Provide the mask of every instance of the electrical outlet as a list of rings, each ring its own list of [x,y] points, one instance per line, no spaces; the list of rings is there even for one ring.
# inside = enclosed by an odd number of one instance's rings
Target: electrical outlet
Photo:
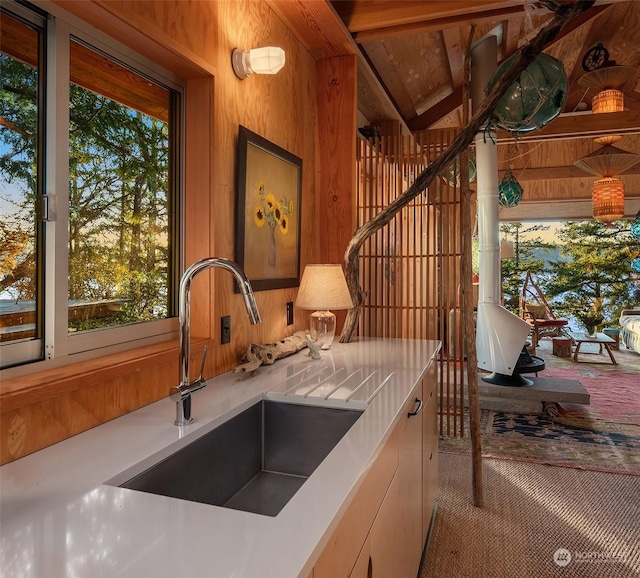
[[[220,328],[221,332],[220,337],[220,343],[223,344],[229,343],[231,339],[231,325],[230,316],[229,315],[221,317],[221,323]]]
[[[293,302],[287,302],[286,307],[286,314],[287,326],[292,325],[294,322],[294,313]]]

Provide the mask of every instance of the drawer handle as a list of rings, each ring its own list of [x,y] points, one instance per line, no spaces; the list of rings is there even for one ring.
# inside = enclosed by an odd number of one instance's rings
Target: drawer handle
[[[415,403],[419,404],[414,412],[408,412],[408,417],[417,416],[415,415],[419,414],[423,407],[423,404],[422,400],[416,397],[415,399]]]

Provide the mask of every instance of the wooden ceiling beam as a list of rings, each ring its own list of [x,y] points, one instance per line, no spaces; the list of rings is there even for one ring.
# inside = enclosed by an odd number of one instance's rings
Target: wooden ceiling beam
[[[417,117],[408,121],[409,129],[413,132],[424,130],[433,125],[462,105],[462,89],[460,87],[455,89],[451,95]],[[607,5],[596,5],[591,8],[572,20],[563,28],[550,45],[550,47],[554,45],[581,26],[589,23],[610,6]],[[512,54],[506,54],[504,60]]]
[[[602,114],[582,113],[573,113],[561,115],[541,129],[527,133],[519,133],[518,142],[536,142],[550,139],[561,140],[580,138],[593,138],[597,136],[633,134],[640,134],[640,111],[634,110],[627,110],[623,112]],[[497,137],[499,143],[513,141],[513,135],[506,131],[499,131]]]
[[[301,44],[312,54],[315,59],[353,54],[360,54],[349,32],[331,4],[324,0],[295,0],[265,0],[267,4],[279,17],[293,33]]]
[[[413,0],[409,2],[400,2],[396,0],[345,1],[341,0],[335,3],[336,9],[352,34],[371,31],[386,27],[395,27],[437,20],[454,19],[461,23],[483,15],[486,12],[512,9],[516,7],[522,12],[524,8],[522,0],[492,0],[480,2],[471,0],[458,0],[454,1],[444,0]]]
[[[521,3],[519,6],[490,10],[462,16],[450,16],[394,26],[385,26],[368,30],[352,32],[353,38],[359,43],[363,43],[387,39],[407,35],[425,33],[463,26],[472,22],[479,24],[488,21],[500,20],[517,15],[521,15],[524,10]]]
[[[362,52],[355,42],[332,4],[327,0],[265,0],[268,6],[272,9],[316,60],[355,54],[358,58],[358,74],[389,119],[398,121],[403,134],[409,134],[410,132],[398,108],[391,98]]]
[[[581,179],[588,178],[592,180],[597,178],[573,165],[571,166],[543,167],[520,169],[511,169],[516,176],[517,180],[521,182],[526,181],[536,181],[581,178]],[[640,164],[624,172],[623,175],[635,175],[640,174]],[[499,178],[503,177],[506,171],[502,170],[499,173]]]

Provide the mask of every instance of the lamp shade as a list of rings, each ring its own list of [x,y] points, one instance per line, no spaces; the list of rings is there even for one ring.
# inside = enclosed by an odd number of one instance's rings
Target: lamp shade
[[[622,91],[615,89],[609,89],[600,92],[593,97],[592,102],[592,112],[595,114],[616,112],[620,112],[624,111],[624,94]]]
[[[312,310],[339,310],[352,308],[353,304],[341,265],[337,264],[312,264],[305,267],[295,304],[296,308]]]
[[[584,75],[578,80],[578,84],[582,87],[596,89],[600,91],[610,89],[619,89],[632,80],[637,76],[637,69],[631,66],[617,65],[611,66],[604,66],[591,71]]]
[[[592,196],[592,205],[594,218],[606,225],[613,223],[624,216],[624,185],[622,181],[614,177],[606,177],[595,181]]]
[[[581,169],[594,175],[602,177],[618,175],[626,171],[640,161],[640,155],[623,150],[611,145],[605,145],[588,155],[574,162],[574,165]]]
[[[279,47],[268,46],[249,50],[234,49],[232,56],[232,66],[237,77],[243,80],[253,73],[260,74],[275,74],[281,70],[285,63],[285,53],[283,49]]]

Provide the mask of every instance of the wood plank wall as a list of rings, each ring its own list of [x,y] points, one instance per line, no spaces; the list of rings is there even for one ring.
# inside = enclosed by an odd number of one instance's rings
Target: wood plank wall
[[[439,339],[444,343],[438,363],[440,379],[440,435],[459,436],[464,434],[463,336],[459,328],[463,326],[458,300],[461,260],[461,241],[460,190],[446,184],[442,178],[436,178],[427,192],[417,197],[386,226],[365,242],[360,257],[360,284],[367,295],[359,325],[359,335],[412,339]],[[365,223],[406,189],[420,172],[443,151],[456,134],[450,130],[421,132],[417,137],[385,136],[379,138],[357,139],[357,191],[356,196],[358,224]]]
[[[53,0],[60,7],[187,80],[185,196],[186,264],[208,255],[235,259],[236,140],[240,124],[303,159],[301,269],[308,262],[319,262],[319,243],[316,231],[316,116],[317,104],[315,59],[265,2],[252,0],[166,2],[162,0]],[[174,341],[11,379],[0,382],[0,463],[11,461],[162,398],[178,380],[177,334]],[[240,356],[251,342],[264,343],[277,341],[307,326],[307,314],[296,309],[294,325],[286,326],[286,303],[295,300],[297,288],[257,292],[256,298],[263,321],[261,325],[250,326],[241,296],[234,293],[232,276],[219,271],[199,275],[192,289],[192,335],[196,342],[192,348],[192,367],[197,371],[204,344],[210,345],[205,376],[219,375],[238,364]],[[277,75],[237,79],[232,70],[231,55],[233,48],[250,48],[276,44],[286,51],[286,65]],[[232,317],[232,341],[223,347],[219,342],[220,316]],[[173,409],[167,401],[167,421],[173,422]],[[342,138],[337,130],[329,138]],[[346,127],[351,136],[354,128]]]

